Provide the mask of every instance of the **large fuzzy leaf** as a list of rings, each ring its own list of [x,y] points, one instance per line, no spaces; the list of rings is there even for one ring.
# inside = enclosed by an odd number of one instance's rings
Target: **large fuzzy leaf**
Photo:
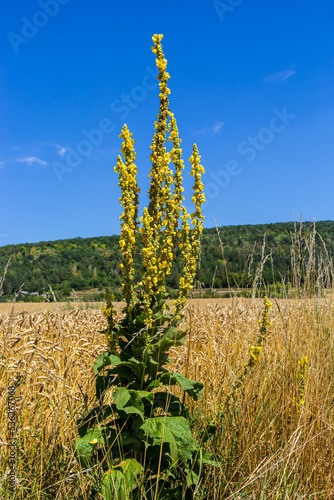
[[[120,388],[115,391],[114,396],[114,402],[117,409],[118,413],[123,412],[127,415],[136,414],[140,416],[144,421],[145,415],[145,407],[148,403],[153,404],[154,395],[152,393],[145,391],[138,391],[124,388]]]
[[[105,352],[100,354],[97,358],[94,364],[94,374],[97,375],[101,370],[107,366],[111,365],[115,366],[119,364],[121,362],[120,358],[107,351]]]
[[[119,365],[127,368],[133,372],[134,375],[135,373],[136,378],[141,379],[143,369],[144,371],[145,369],[145,363],[139,361],[133,357],[126,361],[122,361]]]
[[[193,454],[197,449],[197,444],[192,435],[190,427],[187,420],[182,417],[156,417],[154,418],[146,419],[140,428],[144,431],[148,438],[148,445],[152,445],[159,450],[162,445],[166,444],[169,448],[168,452],[174,465],[180,459],[185,465],[187,462],[192,460]]]
[[[202,453],[202,450],[200,450],[200,455],[199,459],[202,464],[210,465],[216,467],[218,467],[222,465],[222,463],[218,461],[213,460],[213,454],[212,454],[208,452]]]
[[[87,433],[82,437],[77,439],[76,444],[76,450],[77,454],[83,465],[88,466],[90,465],[90,458],[95,447],[99,444],[104,444],[105,442],[106,433],[107,427],[101,427],[94,429],[89,429]]]
[[[179,384],[182,390],[186,392],[196,401],[200,399],[202,395],[204,384],[188,379],[179,373],[174,373],[166,372],[159,375],[158,379],[162,384],[167,385],[172,385]]]
[[[107,472],[103,476],[101,490],[100,492],[104,500],[128,500],[132,491],[136,489],[139,485],[140,477],[143,473],[143,466],[134,459],[127,459],[120,463],[118,466]]]
[[[166,329],[162,330],[163,334],[159,337],[159,336],[152,341],[152,345],[156,347],[159,346],[161,350],[169,349],[170,346],[178,346],[183,344],[186,338],[186,332],[182,331],[175,327],[170,326]]]

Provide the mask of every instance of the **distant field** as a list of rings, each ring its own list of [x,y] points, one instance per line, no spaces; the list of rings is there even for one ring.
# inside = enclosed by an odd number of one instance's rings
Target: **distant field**
[[[14,312],[21,312],[26,311],[26,312],[49,311],[53,311],[57,309],[57,308],[63,310],[77,309],[98,308],[102,308],[104,302],[99,303],[97,302],[91,303],[75,302],[71,302],[70,305],[66,302],[60,302],[56,304],[52,302],[48,303],[41,302],[31,303],[27,303],[19,302],[14,304]],[[0,303],[0,314],[10,313],[13,307],[13,303]]]
[[[73,309],[78,310],[97,309],[101,309],[105,302],[79,302],[71,301],[70,304],[67,302],[60,302],[56,304],[52,302],[50,303],[41,302],[31,303],[25,303],[21,302],[15,303],[14,309],[15,313],[26,311],[30,313],[35,312],[60,310],[64,311]],[[202,298],[200,299],[190,299],[186,302],[190,305],[229,305],[233,301],[229,298],[210,298],[206,299]],[[0,314],[6,314],[11,312],[13,308],[13,303],[0,303]],[[233,300],[239,303],[244,302],[246,303],[253,300],[239,297],[237,297]],[[121,302],[115,302],[114,305],[117,310],[121,310],[125,303]],[[255,299],[256,302],[262,302],[262,299]],[[169,301],[170,306],[173,301]]]
[[[82,310],[96,309],[101,310],[105,302],[77,302],[71,301],[70,304],[68,302],[50,303],[25,303],[21,302],[15,303],[14,309],[14,313],[26,312],[30,313],[37,312],[61,310],[61,311]],[[250,304],[253,302],[262,304],[263,299],[259,298],[253,299],[240,297],[236,297],[232,299],[228,298],[212,298],[190,299],[187,302],[188,306],[218,306],[216,307],[231,305],[233,300],[233,304]],[[0,314],[10,314],[13,308],[13,303],[0,303]],[[280,299],[280,303],[300,303],[302,299]],[[120,311],[124,307],[125,303],[121,302],[115,302],[114,305],[116,311]],[[333,291],[328,291],[326,295],[328,299],[333,297]],[[310,303],[314,302],[314,299],[303,299],[303,303]],[[171,305],[173,301],[169,300],[169,305]]]

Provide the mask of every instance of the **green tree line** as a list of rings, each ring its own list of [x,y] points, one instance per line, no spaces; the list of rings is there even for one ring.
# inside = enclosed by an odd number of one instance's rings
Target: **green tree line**
[[[40,294],[49,290],[49,284],[58,298],[68,297],[73,290],[80,291],[95,289],[103,290],[104,286],[109,286],[117,299],[120,298],[121,276],[121,252],[119,246],[119,236],[103,236],[92,238],[78,238],[45,242],[0,246],[0,266],[3,270],[10,257],[11,262],[3,284],[3,300],[16,293],[24,283],[23,289],[29,293],[37,292]],[[262,274],[264,281],[268,284],[292,281],[292,268],[291,259],[292,239],[295,229],[293,222],[256,225],[225,226],[218,228],[220,243],[216,228],[204,229],[201,240],[200,267],[197,271],[197,281],[201,282],[203,288],[225,288],[229,286],[247,287],[251,286],[255,271],[262,258],[263,237],[265,237],[265,255],[271,254],[264,264]],[[319,221],[317,225],[315,256],[324,250],[325,244],[329,257],[334,256],[334,221]],[[181,272],[180,265],[176,259],[167,280],[167,286],[172,290],[177,288]],[[300,252],[307,251],[307,241],[313,237],[313,223],[304,222],[302,231],[303,237]],[[142,248],[139,242],[135,262],[135,280],[141,281],[140,255]]]

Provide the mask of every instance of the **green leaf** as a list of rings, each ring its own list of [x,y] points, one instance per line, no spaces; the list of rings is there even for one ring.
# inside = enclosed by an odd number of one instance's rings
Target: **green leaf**
[[[159,382],[159,381],[155,379],[156,380],[154,380],[148,385],[147,389],[148,391],[152,391],[154,388],[158,388],[159,386],[159,388],[163,386],[163,384]]]
[[[146,419],[140,428],[144,431],[148,438],[148,444],[156,447],[159,455],[162,444],[166,444],[168,448],[168,452],[174,465],[179,458],[184,464],[192,460],[193,453],[197,450],[197,444],[192,435],[190,427],[187,420],[182,417],[161,417]]]
[[[87,433],[83,437],[76,440],[76,451],[78,456],[82,462],[85,466],[89,466],[90,462],[90,458],[95,447],[99,444],[104,444],[105,442],[104,438],[105,436],[106,427],[102,427],[95,429],[89,429]]]
[[[173,326],[169,326],[165,331],[163,335],[159,341],[159,344],[162,344],[167,340],[173,343],[171,344],[177,346],[182,345],[186,339],[186,332],[179,329]]]
[[[199,476],[191,469],[185,468],[187,486],[190,487],[197,484],[199,480]]]
[[[147,401],[151,404],[153,404],[155,396],[156,395],[149,391],[144,391],[138,390],[137,393],[141,399],[145,399]]]
[[[107,371],[107,374],[102,376],[98,375],[96,378],[96,398],[100,401],[102,397],[109,387],[113,385],[130,385],[134,388],[138,387],[142,376],[142,372],[145,368],[145,364],[136,360],[132,358],[128,361],[120,361],[117,366],[112,369]]]
[[[201,455],[200,459],[201,463],[209,465],[216,467],[218,467],[222,465],[220,462],[216,461],[213,460],[213,454],[212,454],[208,452],[204,452],[206,453],[201,454]]]
[[[167,385],[172,385],[179,384],[182,390],[186,392],[196,401],[200,399],[202,395],[204,384],[188,379],[179,373],[168,373],[164,373],[159,375],[158,379],[162,384]]]
[[[126,367],[130,369],[136,376],[139,380],[141,378],[142,374],[142,372],[145,368],[145,363],[139,361],[132,357],[127,361],[123,361],[118,365],[121,366]]]
[[[130,497],[130,493],[139,486],[140,478],[144,470],[142,465],[134,459],[126,459],[117,466],[103,475],[102,483],[100,492],[104,500],[128,500]]]
[[[133,342],[131,346],[131,351],[133,355],[133,357],[137,360],[142,360],[144,359],[145,351],[146,348],[144,343],[142,344],[138,342]]]
[[[160,365],[164,365],[170,361],[167,353],[171,347],[179,346],[183,344],[186,338],[186,333],[176,328],[176,327],[171,326],[161,330],[160,334],[155,335],[155,337],[150,341],[149,345],[146,350],[146,353],[150,354],[155,361]]]
[[[127,495],[125,479],[123,472],[121,470],[115,469],[107,472],[103,475],[101,487],[100,494],[104,500],[126,500],[129,498]]]
[[[118,411],[122,411],[128,415],[134,414],[138,414],[144,421],[144,413],[145,409],[141,398],[137,391],[133,390],[129,390],[125,388],[118,388],[114,394],[114,402],[116,407]]]
[[[114,355],[108,351],[105,352],[100,354],[96,360],[94,364],[94,374],[97,375],[101,370],[107,366],[112,365],[116,366],[117,365],[121,362],[120,358]]]

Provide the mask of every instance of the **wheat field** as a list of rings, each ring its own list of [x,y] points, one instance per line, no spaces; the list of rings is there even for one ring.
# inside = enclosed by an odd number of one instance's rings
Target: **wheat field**
[[[268,330],[260,360],[249,374],[229,410],[218,414],[233,383],[249,358],[250,346],[256,341],[263,305],[261,299],[201,300],[188,302],[184,327],[188,332],[186,345],[172,349],[172,369],[180,371],[190,378],[204,382],[203,400],[194,404],[189,401],[194,436],[199,437],[205,424],[213,420],[217,426],[216,434],[202,446],[223,459],[220,466],[202,471],[202,481],[207,487],[207,498],[300,499],[305,498],[334,499],[334,395],[333,384],[334,362],[334,326],[332,297],[319,299],[276,300],[270,312],[271,325]],[[15,499],[83,499],[86,485],[94,480],[94,470],[82,470],[75,458],[74,445],[77,434],[75,422],[86,410],[94,405],[94,376],[92,367],[97,356],[106,349],[107,343],[100,331],[107,325],[100,309],[82,309],[64,310],[60,306],[45,308],[45,304],[30,304],[30,310],[3,307],[0,311],[1,347],[0,370],[0,401],[1,417],[0,440],[0,485],[1,499],[11,498],[8,486],[8,463],[6,459],[8,448],[8,389],[11,377],[19,381],[15,391],[17,485]],[[305,391],[303,404],[299,404],[300,368],[298,361],[305,355],[309,361],[304,377]]]

